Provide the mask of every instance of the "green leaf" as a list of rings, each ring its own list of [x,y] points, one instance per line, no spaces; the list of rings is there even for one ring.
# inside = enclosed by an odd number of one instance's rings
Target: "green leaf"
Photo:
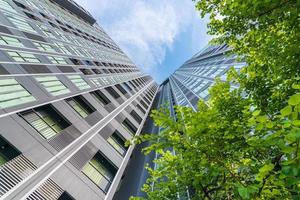
[[[261,131],[264,127],[263,123],[259,123],[256,128],[257,131]]]
[[[273,122],[272,123],[271,121],[267,123],[266,126],[268,128],[273,128],[274,125]]]
[[[238,190],[239,195],[243,198],[241,199],[249,199],[250,198],[250,194],[247,188],[243,187],[239,187]]]
[[[274,164],[270,163],[268,164],[266,164],[258,170],[261,172],[264,173],[271,171],[274,167]]]
[[[280,110],[280,112],[283,116],[287,116],[291,114],[292,110],[292,107],[289,105],[284,108]]]
[[[259,110],[257,110],[253,112],[252,115],[256,117],[257,116],[259,115],[261,111]]]
[[[298,105],[300,102],[300,94],[296,94],[292,95],[288,101],[288,104],[291,105]]]
[[[265,116],[258,116],[257,119],[257,121],[263,123],[267,121],[267,117]]]
[[[292,86],[293,89],[300,89],[300,84],[298,84],[294,83]]]
[[[256,177],[256,180],[261,181],[262,181],[267,174],[269,174],[269,172],[273,170],[274,166],[274,164],[270,163],[268,164],[266,164],[259,169],[259,172]]]
[[[300,126],[300,120],[294,120],[293,123],[293,125],[298,126]]]
[[[299,104],[294,107],[294,111],[300,112],[300,104]]]
[[[294,166],[283,166],[281,171],[284,175],[289,176],[294,176],[294,177],[298,176],[299,172],[299,171],[298,167]]]
[[[300,139],[300,130],[294,129],[290,131],[285,137],[285,139],[286,141],[291,143],[296,141]]]

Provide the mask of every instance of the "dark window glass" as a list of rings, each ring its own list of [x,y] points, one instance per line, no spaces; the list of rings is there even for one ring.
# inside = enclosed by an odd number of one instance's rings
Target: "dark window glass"
[[[97,69],[92,69],[92,71],[96,74],[101,74],[101,71]]]
[[[124,82],[125,83],[121,83],[125,86],[125,89],[126,87],[128,91],[131,91],[132,89],[128,84]]]
[[[146,101],[148,104],[149,106],[151,102],[145,97],[143,97],[144,101]]]
[[[143,106],[146,110],[148,107],[148,106],[142,99],[140,102]]]
[[[119,84],[115,85],[115,87],[117,87],[119,89],[122,94],[126,94],[128,92]]]
[[[32,109],[19,113],[20,116],[24,119],[46,139],[52,138],[64,129],[68,127],[71,124],[65,120],[50,104],[47,105]]]
[[[75,200],[70,194],[65,191],[66,192],[62,192],[64,193],[57,199],[60,200]]]
[[[133,109],[130,113],[131,116],[139,123],[141,123],[142,119]]]
[[[78,65],[82,65],[82,62],[79,60],[72,58],[69,59],[71,60],[73,64]]]
[[[95,97],[97,101],[101,103],[102,104],[106,105],[110,103],[111,101],[99,90],[97,91],[91,92],[91,95]]]
[[[95,111],[95,107],[94,109],[82,96],[75,96],[77,97],[73,97],[66,100],[69,105],[82,117],[84,118]]]
[[[131,123],[133,122],[131,122],[126,118],[122,123],[123,127],[127,130],[128,130],[131,135],[133,135],[137,132],[137,128]]]
[[[15,158],[16,157],[21,154],[17,149],[16,149],[8,142],[1,136],[0,137],[0,166],[1,166],[7,162]]]
[[[112,182],[117,171],[117,168],[101,153],[99,152],[83,167],[82,171],[88,178],[105,192],[107,192]]]
[[[82,73],[86,75],[90,75],[93,74],[89,69],[79,69]]]
[[[141,112],[145,114],[146,112],[138,103],[136,106]]]
[[[112,87],[108,87],[104,89],[112,96],[116,99],[120,97],[120,96]]]
[[[121,135],[118,131],[115,131],[107,140],[110,145],[113,146],[114,149],[123,156],[126,154],[127,148],[126,146],[125,148],[125,141],[126,141]]]

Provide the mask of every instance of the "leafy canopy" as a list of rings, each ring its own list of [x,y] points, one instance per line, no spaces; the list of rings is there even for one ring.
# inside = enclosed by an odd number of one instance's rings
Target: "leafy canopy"
[[[213,42],[220,43],[226,43],[232,47],[232,52],[238,55],[248,63],[239,73],[232,69],[228,73],[228,79],[225,83],[217,79],[215,84],[210,91],[210,99],[206,102],[200,101],[196,113],[189,108],[176,106],[175,110],[177,114],[176,120],[171,117],[168,108],[162,108],[151,113],[156,125],[165,129],[158,135],[148,134],[135,138],[136,144],[148,140],[153,144],[144,149],[145,153],[156,151],[160,156],[154,161],[158,164],[156,169],[148,168],[150,176],[143,188],[149,200],[178,199],[188,199],[188,195],[193,199],[300,199],[300,154],[299,150],[300,136],[300,43],[300,0],[196,0],[196,6],[202,16],[209,15],[210,19],[209,28],[209,33],[218,36]],[[239,89],[230,90],[230,84],[239,84]]]

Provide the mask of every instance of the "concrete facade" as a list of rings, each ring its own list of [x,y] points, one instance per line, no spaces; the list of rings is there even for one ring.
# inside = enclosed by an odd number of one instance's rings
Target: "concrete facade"
[[[0,0],[0,135],[1,147],[0,156],[1,160],[0,173],[0,199],[112,199],[123,175],[134,147],[124,147],[123,142],[140,133],[145,122],[157,91],[158,87],[151,77],[140,72],[137,68],[95,21],[93,17],[81,7],[72,1],[68,0],[53,1],[47,0]]]

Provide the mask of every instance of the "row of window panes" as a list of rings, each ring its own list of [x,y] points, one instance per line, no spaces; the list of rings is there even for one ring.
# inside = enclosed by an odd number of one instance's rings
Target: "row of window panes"
[[[1,35],[0,38],[0,44],[2,45],[6,45],[18,47],[23,47],[24,45],[16,38],[8,36]]]
[[[35,101],[36,99],[22,86],[14,79],[12,78],[8,79],[4,79],[0,80],[0,108],[6,108],[19,105],[26,103]]]
[[[40,63],[40,61],[35,55],[28,53],[18,52],[12,51],[8,51],[7,54],[17,62],[23,62],[36,63]]]
[[[14,79],[2,79],[0,82],[0,108],[6,108],[34,101],[36,100],[27,90]],[[71,91],[55,76],[42,76],[40,77],[35,77],[36,81],[40,83],[45,89],[49,93],[54,96],[57,96],[69,93]],[[86,89],[91,87],[78,75],[73,76],[67,76],[80,90]],[[100,92],[94,92],[92,95],[96,97],[97,100],[101,102],[102,105],[105,105],[111,102],[109,99],[102,94],[104,93]],[[111,89],[108,88],[109,92],[116,98],[120,97],[116,92],[112,93]]]
[[[10,16],[12,15],[8,16],[8,18],[13,24],[19,28],[19,29],[28,31],[32,32],[36,32],[28,22],[24,19],[16,15]],[[50,35],[52,36],[54,35],[50,33],[52,32],[46,30],[46,35]],[[44,26],[42,29],[42,30],[44,33],[46,28]],[[85,51],[88,55],[88,56],[93,57],[93,56]],[[45,49],[47,50],[54,51],[51,49]],[[6,2],[5,2],[6,4],[8,3]],[[83,55],[81,54],[80,54],[81,56]],[[41,25],[40,26],[41,28]],[[78,55],[78,52],[77,53]]]
[[[16,13],[16,11],[8,2],[4,0],[0,0],[0,8],[3,9],[8,10],[8,11]]]

